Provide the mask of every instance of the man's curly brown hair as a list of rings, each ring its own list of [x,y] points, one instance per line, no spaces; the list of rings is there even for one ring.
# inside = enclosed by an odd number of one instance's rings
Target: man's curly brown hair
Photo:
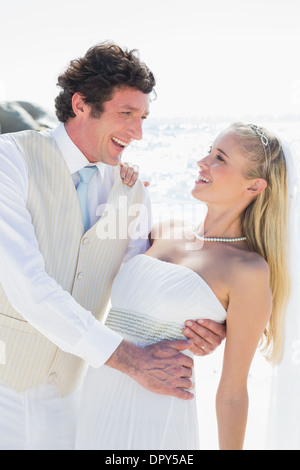
[[[130,87],[138,90],[146,94],[152,93],[155,85],[155,79],[153,74],[145,64],[140,61],[137,51],[124,49],[113,43],[104,42],[97,45],[89,49],[84,57],[77,59],[71,61],[66,71],[58,77],[58,85],[62,90],[55,100],[56,114],[60,122],[66,122],[71,118],[75,117],[72,106],[72,97],[76,92],[81,94],[84,98],[84,102],[92,107],[92,117],[99,117],[103,111],[103,107],[104,103],[112,99],[115,90],[125,87]]]

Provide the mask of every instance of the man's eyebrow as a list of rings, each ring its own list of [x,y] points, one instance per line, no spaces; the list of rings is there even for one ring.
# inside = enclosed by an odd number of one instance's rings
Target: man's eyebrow
[[[138,112],[140,111],[140,109],[132,106],[133,105],[129,105],[123,104],[125,105],[121,105],[121,108],[131,111]],[[147,111],[144,113],[142,113],[148,116],[150,113],[150,111]]]

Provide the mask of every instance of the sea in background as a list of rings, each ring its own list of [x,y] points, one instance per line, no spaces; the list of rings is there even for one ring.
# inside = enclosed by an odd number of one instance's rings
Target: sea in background
[[[166,219],[178,219],[191,220],[195,225],[199,220],[204,209],[203,205],[193,199],[190,194],[198,173],[197,161],[206,155],[213,140],[218,133],[236,119],[218,117],[178,118],[162,119],[149,118],[144,124],[144,137],[142,141],[134,143],[125,151],[124,160],[139,165],[141,178],[150,182],[148,189],[152,203],[154,222]],[[205,358],[196,358],[196,379],[198,410],[200,426],[200,442],[202,450],[211,450],[218,449],[218,440],[215,410],[215,397],[222,366],[223,344],[216,352]],[[258,351],[255,357],[251,369],[248,384],[250,405],[245,443],[245,450],[266,450],[266,440],[268,421],[268,412],[272,378],[272,368]],[[273,131],[282,139],[300,145],[300,115],[298,116],[263,116],[256,118],[249,116],[237,120],[264,126]]]

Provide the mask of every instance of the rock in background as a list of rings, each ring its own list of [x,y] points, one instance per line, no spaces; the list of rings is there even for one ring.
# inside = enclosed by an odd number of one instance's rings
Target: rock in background
[[[7,102],[0,102],[0,133],[3,134],[12,132],[16,132],[24,130],[41,130],[47,128],[54,128],[58,122],[54,114],[52,114],[44,108],[29,102],[23,101],[11,101]]]

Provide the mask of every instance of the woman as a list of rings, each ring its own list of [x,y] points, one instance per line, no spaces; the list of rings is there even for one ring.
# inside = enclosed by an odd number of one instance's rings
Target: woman
[[[114,283],[112,291],[112,308],[107,319],[108,326],[122,333],[125,339],[146,346],[159,340],[179,338],[182,326],[187,318],[199,318],[199,306],[203,311],[203,317],[227,323],[227,333],[222,374],[216,399],[220,449],[242,449],[246,427],[248,403],[247,379],[251,362],[259,342],[263,338],[266,355],[275,362],[282,358],[284,310],[289,290],[289,280],[286,251],[287,215],[287,185],[285,157],[278,139],[262,128],[238,123],[230,126],[216,138],[207,156],[198,162],[200,172],[192,192],[194,198],[207,204],[207,213],[204,222],[195,229],[174,222],[167,236],[162,224],[152,235],[152,244],[147,253],[131,259],[120,272]],[[78,427],[77,449],[195,449],[199,447],[197,429],[197,412],[195,402],[154,394],[142,388],[128,377],[104,365],[100,370],[89,370],[85,383]]]

